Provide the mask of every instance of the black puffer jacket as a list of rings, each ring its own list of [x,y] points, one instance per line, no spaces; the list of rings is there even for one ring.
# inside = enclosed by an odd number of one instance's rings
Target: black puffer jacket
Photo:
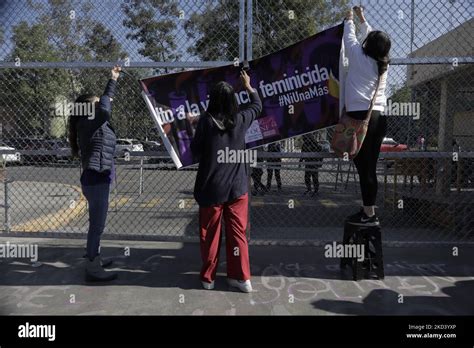
[[[110,172],[113,166],[116,142],[116,137],[114,129],[110,123],[111,109],[111,99],[115,92],[116,84],[115,80],[110,79],[102,96],[95,110],[95,114],[93,118],[81,117],[77,122],[78,137],[82,164],[84,169],[88,169],[103,173]]]

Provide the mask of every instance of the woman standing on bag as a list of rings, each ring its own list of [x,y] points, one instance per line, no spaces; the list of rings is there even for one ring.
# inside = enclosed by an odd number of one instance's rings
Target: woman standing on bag
[[[386,102],[385,91],[391,44],[390,39],[386,33],[379,31],[373,31],[365,19],[362,7],[354,7],[354,11],[361,22],[360,26],[364,40],[361,45],[356,38],[352,9],[345,18],[344,39],[345,53],[349,61],[349,65],[345,87],[345,105],[348,116],[361,121],[366,118],[373,98],[373,106],[366,136],[359,152],[354,160],[359,176],[363,202],[363,206],[358,213],[350,216],[347,221],[352,224],[366,226],[375,226],[380,224],[375,211],[375,205],[378,185],[376,173],[376,167],[382,142],[387,130],[387,122],[386,117],[382,115]]]
[[[200,162],[194,189],[194,196],[199,205],[200,242],[202,262],[203,263],[200,275],[203,287],[207,289],[213,289],[218,265],[219,258],[222,218],[225,223],[227,267],[228,284],[244,292],[251,292],[249,255],[246,234],[248,219],[248,187],[249,163],[235,163],[220,159],[219,153],[245,150],[245,134],[247,130],[262,110],[262,105],[257,92],[250,86],[250,79],[246,72],[241,71],[241,80],[250,97],[250,104],[244,109],[238,112],[238,105],[234,90],[231,85],[223,81],[216,84],[211,91],[207,112],[200,117],[191,146],[193,156]]]
[[[116,65],[111,72],[111,77],[108,82],[103,95],[99,97],[89,94],[82,95],[76,99],[75,103],[92,105],[94,111],[93,115],[71,115],[69,121],[69,140],[73,157],[80,157],[82,164],[83,171],[80,179],[83,193],[88,202],[89,220],[89,227],[87,236],[86,259],[86,267],[85,272],[87,281],[110,281],[117,277],[116,273],[105,271],[103,267],[110,265],[111,261],[103,261],[99,253],[101,235],[104,230],[108,211],[110,186],[114,175],[114,158],[116,142],[115,132],[110,123],[111,109],[111,101],[115,92],[117,80],[122,69]]]

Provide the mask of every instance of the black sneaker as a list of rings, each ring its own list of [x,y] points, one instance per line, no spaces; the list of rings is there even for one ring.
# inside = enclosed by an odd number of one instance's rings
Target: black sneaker
[[[97,256],[99,257],[101,266],[104,268],[111,266],[113,263],[113,259],[111,258],[102,258],[100,254]],[[83,258],[87,258],[87,251],[83,256]]]
[[[347,222],[354,225],[363,226],[377,226],[380,224],[378,218],[376,214],[371,217],[368,217],[365,213],[362,207],[361,210],[357,213],[350,216],[346,219]]]

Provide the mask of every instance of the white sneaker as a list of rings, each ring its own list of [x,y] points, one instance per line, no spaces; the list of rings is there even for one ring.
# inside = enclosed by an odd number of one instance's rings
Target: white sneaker
[[[237,288],[241,291],[245,293],[249,293],[253,291],[252,288],[252,286],[250,280],[244,280],[246,281],[233,279],[231,278],[227,278],[228,284],[233,287]]]
[[[213,281],[210,283],[202,281],[202,285],[204,289],[209,290],[215,289],[214,288],[214,281]]]

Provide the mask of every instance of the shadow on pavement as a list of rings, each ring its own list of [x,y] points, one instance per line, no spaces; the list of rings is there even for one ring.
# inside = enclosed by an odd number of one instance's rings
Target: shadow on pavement
[[[471,280],[467,281],[458,281],[453,286],[449,286],[441,289],[445,296],[405,296],[401,298],[399,293],[388,289],[378,289],[371,291],[369,295],[365,297],[361,303],[350,301],[323,299],[313,302],[312,305],[317,309],[338,314],[351,315],[472,315],[474,312],[474,297],[467,295],[474,293],[474,281]],[[465,299],[460,303],[459,298]],[[398,306],[393,305],[398,302]]]
[[[207,308],[213,308],[213,301],[238,301],[240,313],[261,314],[278,314],[280,309],[283,314],[350,314],[464,315],[474,313],[474,266],[470,256],[470,250],[463,250],[463,257],[449,257],[449,249],[439,248],[385,248],[385,280],[352,281],[351,272],[339,270],[339,259],[324,258],[324,247],[250,246],[252,282],[256,291],[252,296],[234,293],[225,282],[225,248],[221,248],[221,255],[215,292],[203,291],[198,277],[201,265],[198,243],[171,243],[128,241],[108,241],[101,251],[104,257],[114,256],[114,264],[110,269],[120,274],[116,281],[96,285],[103,287],[102,296],[110,296],[109,301],[118,296],[123,300],[124,312],[131,309],[134,301],[146,302],[149,296],[157,297],[166,303],[170,294],[188,293],[199,304],[205,299]],[[79,241],[69,243],[65,240],[54,246],[43,242],[39,243],[39,266],[35,267],[28,259],[0,259],[0,302],[9,300],[11,307],[16,297],[23,298],[40,287],[54,288],[61,292],[63,288],[81,288],[87,293],[92,287],[84,279],[84,249]],[[167,291],[151,291],[146,288],[161,288]],[[294,296],[295,304],[289,303],[288,297]],[[399,294],[403,294],[403,303],[399,303]],[[18,310],[10,307],[11,314]]]

